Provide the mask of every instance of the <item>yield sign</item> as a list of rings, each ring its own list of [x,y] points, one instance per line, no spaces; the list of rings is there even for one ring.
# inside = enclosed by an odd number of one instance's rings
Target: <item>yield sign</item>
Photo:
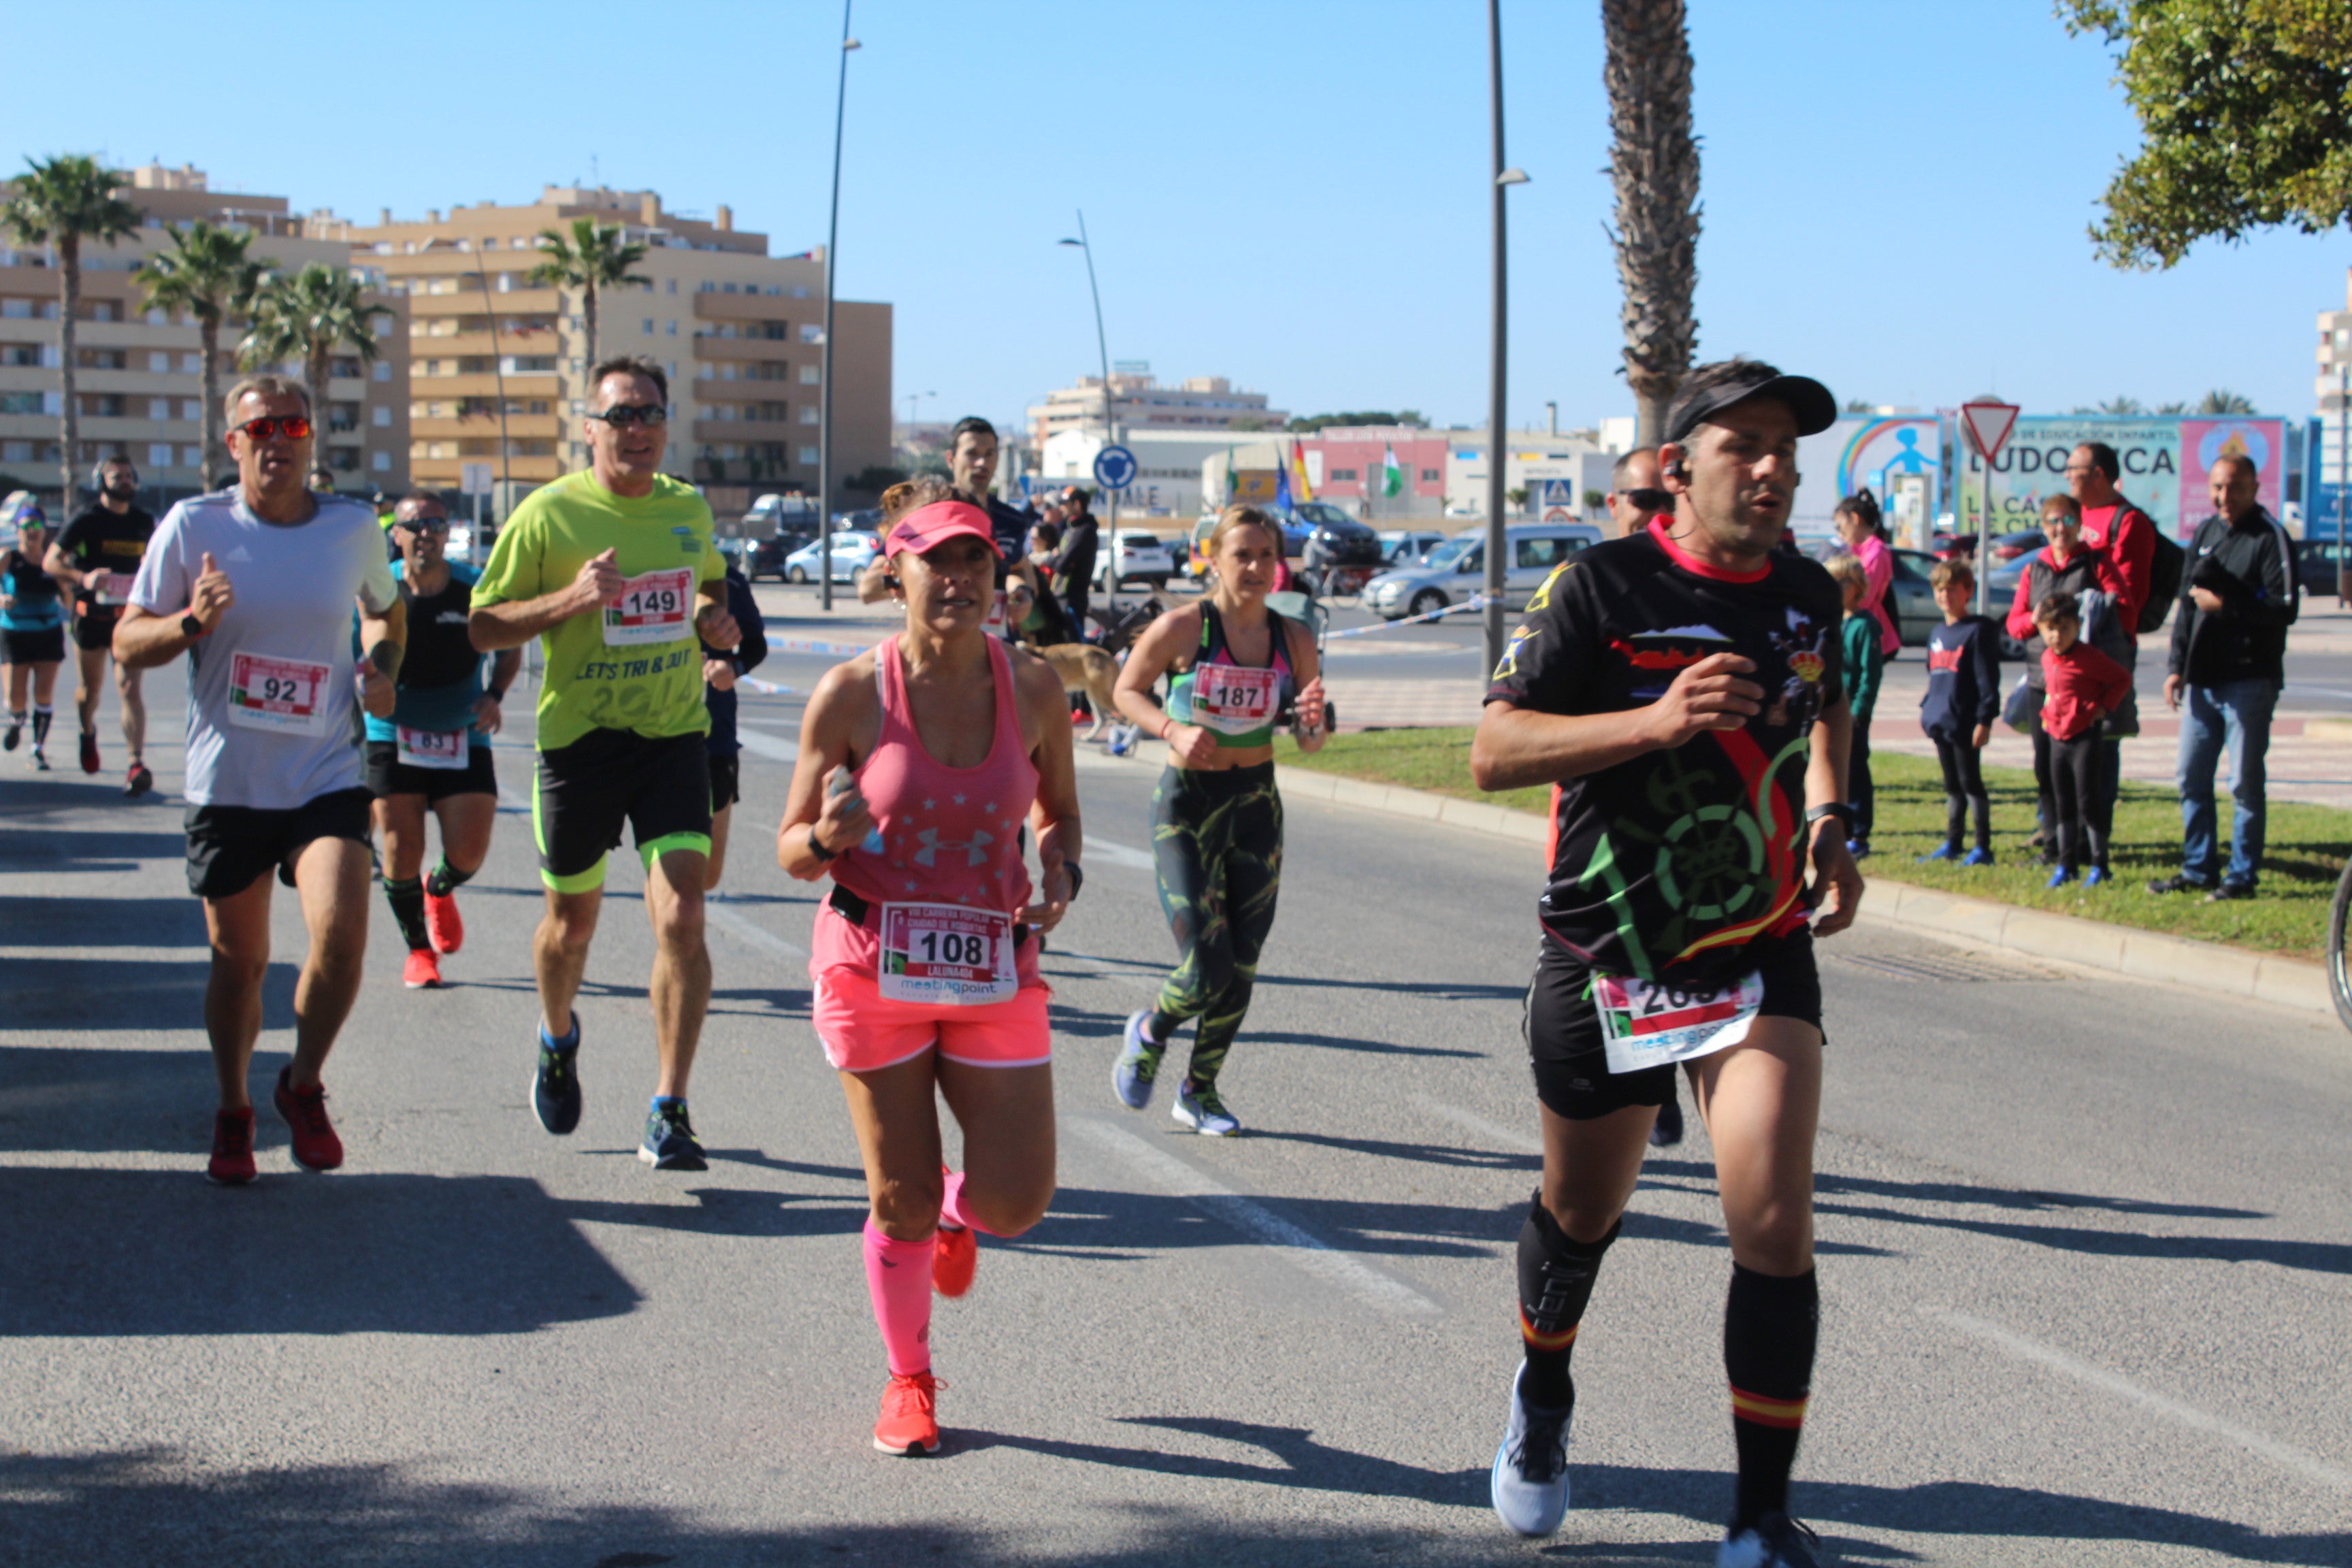
[[[1995,460],[2010,437],[2020,412],[2020,407],[1986,397],[1971,401],[1960,409],[1962,422],[1971,443],[1989,464]]]

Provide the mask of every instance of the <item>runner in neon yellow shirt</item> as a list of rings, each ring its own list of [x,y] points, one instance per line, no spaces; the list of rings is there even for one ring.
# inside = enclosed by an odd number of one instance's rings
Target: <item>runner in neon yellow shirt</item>
[[[639,1157],[658,1169],[706,1169],[687,1110],[687,1084],[711,985],[702,910],[710,816],[700,643],[732,649],[740,633],[726,608],[723,560],[713,546],[710,510],[696,491],[657,472],[667,441],[667,377],[650,360],[623,358],[597,365],[589,422],[592,468],[534,491],[510,517],[473,593],[470,637],[486,652],[541,639],[547,666],[539,708],[533,817],[548,906],[533,943],[541,1019],[534,1106],[545,1130],[565,1135],[579,1124],[583,1100],[575,1058],[581,1035],[573,1006],[601,908],[605,855],[628,826],[647,869],[646,900],[657,944],[651,986],[660,1075]]]

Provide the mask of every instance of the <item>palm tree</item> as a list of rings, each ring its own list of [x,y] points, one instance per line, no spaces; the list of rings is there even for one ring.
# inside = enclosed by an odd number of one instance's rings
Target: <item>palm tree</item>
[[[247,258],[252,235],[232,228],[215,226],[201,219],[170,228],[171,249],[152,255],[133,278],[145,292],[148,307],[191,316],[198,326],[202,349],[201,478],[218,472],[225,458],[219,371],[219,336],[225,317],[251,311],[264,273],[260,265]]]
[[[79,438],[76,324],[80,291],[81,244],[86,237],[111,246],[142,226],[142,210],[115,194],[128,180],[127,174],[102,167],[94,157],[65,153],[38,161],[27,159],[27,170],[0,209],[0,221],[19,245],[53,247],[60,268],[61,510],[72,510]]]
[[[2208,392],[2192,411],[2200,416],[2253,415],[2257,410],[2252,400],[2244,395],[2226,389],[2216,389]]]
[[[290,277],[266,275],[252,298],[250,324],[239,345],[239,361],[248,371],[277,363],[302,361],[312,398],[314,423],[324,427],[331,356],[338,346],[352,344],[363,366],[378,357],[373,318],[394,314],[388,307],[364,301],[365,286],[349,271],[313,262]]]
[[[539,235],[541,260],[528,276],[530,286],[576,289],[582,294],[587,366],[598,363],[598,290],[649,280],[629,270],[647,254],[643,243],[623,243],[625,229],[583,216],[572,220],[569,237],[559,228],[545,229]]]
[[[1614,246],[1623,294],[1624,369],[1637,403],[1637,445],[1654,446],[1663,433],[1666,405],[1692,362],[1697,327],[1693,310],[1696,241],[1700,228],[1698,151],[1690,119],[1692,63],[1683,0],[1601,0],[1606,47],[1604,72],[1612,134],[1610,169],[1616,195]]]
[[[2110,416],[2132,416],[2144,415],[2148,411],[2140,401],[2127,395],[2123,395],[2099,404],[2096,408],[2099,413]]]

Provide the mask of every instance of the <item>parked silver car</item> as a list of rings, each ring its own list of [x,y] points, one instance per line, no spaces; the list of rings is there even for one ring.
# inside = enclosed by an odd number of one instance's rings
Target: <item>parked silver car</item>
[[[1482,527],[1460,532],[1430,552],[1421,563],[1375,576],[1364,590],[1363,604],[1390,621],[1428,614],[1474,598],[1484,589],[1486,530]],[[1517,524],[1507,528],[1506,603],[1521,608],[1556,567],[1578,551],[1602,541],[1601,529],[1587,523]]]

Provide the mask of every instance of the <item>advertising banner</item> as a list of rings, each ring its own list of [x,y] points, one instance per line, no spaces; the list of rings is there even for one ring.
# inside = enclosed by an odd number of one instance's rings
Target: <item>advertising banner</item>
[[[2283,420],[2234,416],[2181,419],[2181,484],[2179,514],[2184,543],[2200,521],[2214,511],[2210,490],[2210,468],[2224,455],[2242,456],[2252,460],[2259,473],[2259,502],[2273,519],[2284,519],[2286,434]]]
[[[2116,485],[2126,500],[2147,513],[2168,535],[2184,542],[2212,510],[2209,490],[2210,466],[2226,453],[2241,453],[2253,459],[2260,473],[2260,501],[2273,517],[2282,516],[2284,492],[2284,422],[2279,418],[2085,416],[2031,416],[2020,417],[2015,434],[1994,466],[1992,534],[2037,528],[2043,500],[2067,489],[2064,469],[2069,453],[2080,443],[2103,441],[2116,449],[2120,471]],[[1975,532],[1983,492],[1980,459],[1965,450],[1951,507],[1961,532]]]
[[[1828,430],[1801,441],[1799,454],[1800,488],[1792,510],[1792,524],[1801,538],[1829,534],[1835,507],[1843,497],[1868,488],[1885,506],[1897,476],[1925,475],[1931,499],[1940,491],[1942,442],[1937,419],[1932,416],[1849,416],[1839,418]]]

